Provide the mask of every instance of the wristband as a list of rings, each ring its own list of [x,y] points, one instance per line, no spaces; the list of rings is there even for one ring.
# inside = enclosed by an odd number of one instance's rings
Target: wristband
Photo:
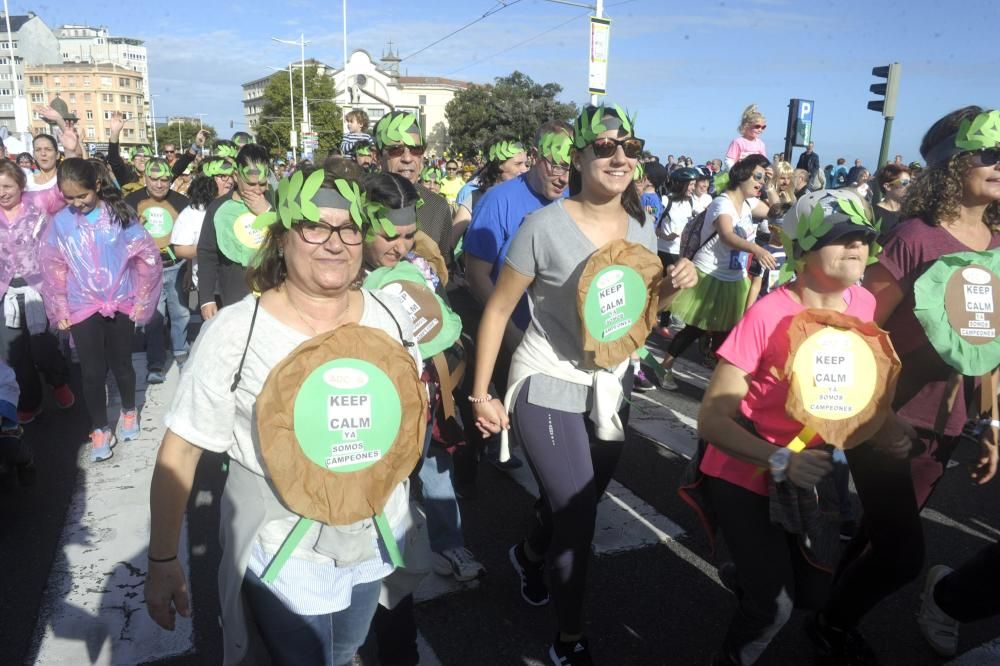
[[[151,563],[168,563],[177,559],[177,555],[176,554],[171,557],[165,558],[159,559],[161,558],[154,558],[147,555],[147,560]]]
[[[481,404],[490,402],[494,399],[491,394],[487,393],[484,397],[479,398],[475,398],[469,394],[468,398],[469,402],[473,404]]]
[[[994,428],[1000,428],[1000,420],[985,418],[980,420],[980,424],[984,426],[988,426]]]

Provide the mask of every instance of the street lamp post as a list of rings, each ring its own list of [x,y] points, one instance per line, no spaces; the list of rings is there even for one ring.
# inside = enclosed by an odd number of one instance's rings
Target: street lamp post
[[[301,129],[303,133],[309,132],[310,128],[309,123],[308,105],[306,96],[305,83],[305,68],[304,47],[308,42],[304,38],[304,34],[300,34],[300,41],[285,40],[274,37],[270,38],[275,42],[291,45],[300,45],[300,55],[302,83],[302,125]]]
[[[150,108],[151,122],[153,138],[153,153],[158,155],[158,145],[154,99],[156,97],[160,95],[151,94],[149,95],[150,103]],[[179,147],[183,150],[183,145]]]
[[[198,113],[194,115],[197,115],[199,118],[199,130],[203,130],[203,119],[205,115],[209,115],[206,113]]]
[[[594,18],[599,19],[604,19],[604,0],[595,0],[596,4],[592,5],[575,2],[568,0],[545,0],[553,3],[579,7],[589,9],[594,11]],[[592,105],[596,106],[599,102],[599,94],[591,94],[590,99]],[[588,50],[593,49],[593,44],[590,44]]]
[[[289,137],[292,153],[292,157],[293,161],[297,161],[295,120],[294,115],[294,91],[292,73],[292,66],[290,61],[287,69],[289,81],[290,105],[290,128]],[[276,71],[283,71],[285,70],[268,66],[266,68]]]

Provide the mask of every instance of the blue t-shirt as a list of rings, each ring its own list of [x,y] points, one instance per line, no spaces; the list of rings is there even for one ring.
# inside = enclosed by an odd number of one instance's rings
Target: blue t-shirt
[[[492,187],[479,199],[464,238],[464,252],[493,265],[489,276],[495,284],[513,238],[527,215],[551,202],[545,197],[534,192],[528,184],[525,173],[510,180]],[[531,321],[526,297],[522,297],[512,316],[512,320],[521,330],[525,330]]]
[[[663,211],[663,204],[660,195],[654,192],[655,193],[642,193],[640,203],[647,215],[652,215],[654,221],[659,221]]]

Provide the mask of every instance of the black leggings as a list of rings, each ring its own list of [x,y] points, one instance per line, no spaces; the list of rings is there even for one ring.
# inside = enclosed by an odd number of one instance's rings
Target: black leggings
[[[737,610],[730,623],[722,649],[729,663],[743,665],[755,663],[790,617],[793,608],[817,610],[827,598],[832,575],[809,564],[802,552],[797,537],[774,525],[770,520],[769,498],[755,493],[719,478],[705,476],[703,484],[706,497],[716,516],[717,525],[726,542],[736,570],[741,593]]]
[[[996,542],[983,549],[959,568],[940,580],[934,590],[934,600],[941,609],[950,616],[963,623],[989,618],[1000,614],[1000,542]]]
[[[110,367],[118,387],[123,409],[127,411],[135,409],[136,382],[131,353],[134,323],[128,316],[118,312],[111,318],[96,314],[70,327],[79,357],[82,377],[83,395],[93,430],[108,427],[107,402],[105,383],[107,372]]]
[[[706,333],[709,333],[711,341],[710,347],[713,352],[717,352],[728,335],[728,331],[718,332],[708,332],[703,329],[690,325],[686,325],[671,341],[669,346],[667,352],[672,358],[677,358],[693,343]]]
[[[520,388],[513,412],[512,432],[525,451],[540,492],[540,499],[536,506],[536,522],[526,542],[535,554],[544,554],[560,632],[572,635],[582,633],[582,614],[587,572],[596,521],[597,504],[610,482],[625,442],[600,441],[594,437],[590,421],[586,414],[562,411],[533,405],[527,399],[531,380],[527,379]],[[626,402],[621,414],[623,424],[627,424],[628,410]],[[629,377],[626,382],[626,393],[632,381]]]
[[[8,328],[0,321],[0,359],[5,359],[14,371],[20,390],[20,398],[17,406],[19,411],[35,411],[43,402],[43,386],[39,377],[39,370],[51,386],[56,387],[67,383],[69,379],[69,368],[59,348],[59,341],[51,331],[33,335],[28,332],[24,321],[19,329]]]

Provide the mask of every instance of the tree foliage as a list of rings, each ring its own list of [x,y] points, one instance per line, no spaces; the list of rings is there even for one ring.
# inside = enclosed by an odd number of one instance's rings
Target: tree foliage
[[[317,74],[317,66],[307,66],[305,70],[305,82],[311,130],[319,135],[318,155],[333,152],[339,147],[343,134],[342,111],[334,102],[335,92],[332,78]],[[264,101],[258,125],[249,131],[255,135],[257,142],[267,147],[274,157],[283,157],[290,148],[289,139],[291,107],[287,72],[278,72],[271,77],[264,93]],[[294,89],[295,121],[298,143],[296,150],[301,151],[301,111],[302,69],[293,69],[292,81]]]
[[[563,88],[557,83],[538,84],[523,72],[515,71],[508,76],[496,78],[494,84],[470,85],[467,89],[458,91],[447,105],[445,111],[448,121],[452,152],[459,152],[465,155],[471,155],[486,148],[486,144],[494,137],[501,136],[519,139],[527,144],[532,140],[539,126],[550,120],[571,120],[578,112],[575,104],[558,102],[556,98]]]
[[[200,123],[182,122],[173,124],[157,123],[156,130],[160,153],[162,153],[163,146],[169,143],[174,144],[179,153],[188,149],[192,144],[198,131],[203,127]],[[209,133],[207,145],[211,146],[218,134],[212,125],[204,124],[203,129]]]

